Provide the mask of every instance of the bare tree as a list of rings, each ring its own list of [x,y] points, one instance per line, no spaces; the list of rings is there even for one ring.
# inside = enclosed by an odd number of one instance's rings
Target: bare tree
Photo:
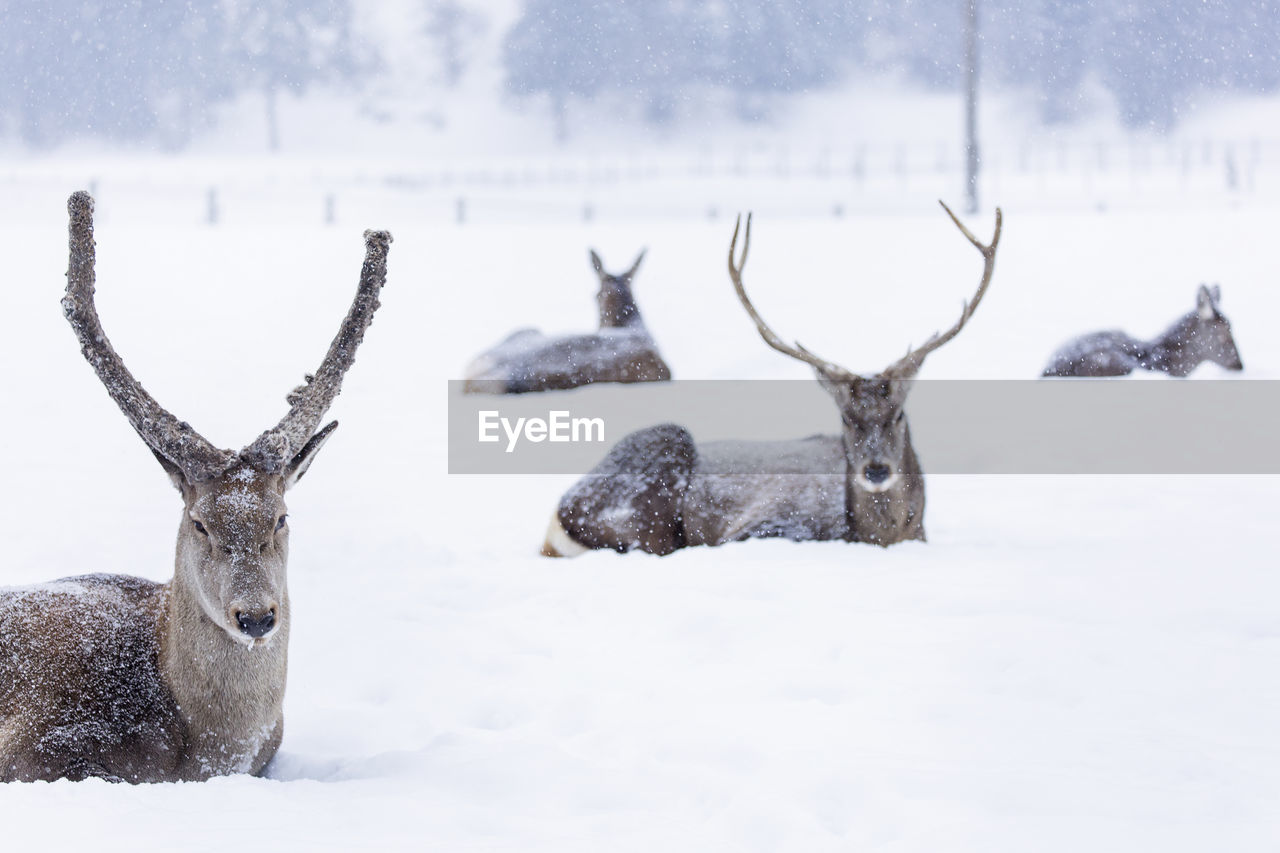
[[[434,43],[444,83],[448,88],[457,88],[470,62],[475,43],[487,30],[487,22],[484,17],[458,0],[426,0],[427,19],[423,29],[424,34]]]

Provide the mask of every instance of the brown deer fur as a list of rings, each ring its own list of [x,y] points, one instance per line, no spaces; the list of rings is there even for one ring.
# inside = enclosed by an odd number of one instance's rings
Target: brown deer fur
[[[319,370],[289,396],[290,409],[281,422],[238,453],[217,448],[161,407],[131,375],[103,333],[94,304],[93,202],[85,192],[70,198],[70,264],[64,310],[89,361],[111,395],[178,488],[183,500],[173,578],[164,584],[122,575],[89,574],[31,587],[0,589],[0,781],[102,778],[130,782],[198,780],[229,773],[261,773],[281,741],[291,615],[286,578],[289,536],[284,495],[302,476],[337,424],[318,429],[377,307],[391,236],[385,232],[365,232],[366,254],[356,298]]]
[[[1042,373],[1042,377],[1101,377],[1126,375],[1137,369],[1161,372],[1177,377],[1185,377],[1206,360],[1230,370],[1242,370],[1243,366],[1228,320],[1220,311],[1221,290],[1216,284],[1212,289],[1202,285],[1198,288],[1196,309],[1180,318],[1165,332],[1151,340],[1138,339],[1118,330],[1096,332],[1079,337],[1063,345],[1052,357]]]
[[[465,371],[464,392],[511,394],[568,389],[599,382],[626,383],[665,381],[671,379],[671,370],[662,358],[645,325],[632,292],[632,283],[645,254],[641,252],[631,267],[619,276],[607,273],[598,254],[592,249],[590,258],[599,282],[597,297],[599,327],[597,333],[550,337],[533,328],[519,330],[475,359]]]
[[[741,260],[734,262],[739,231],[736,227],[729,251],[729,274],[740,301],[768,346],[810,365],[836,403],[844,426],[840,435],[776,442],[711,442],[697,446],[686,429],[672,423],[642,430],[623,438],[598,466],[565,493],[553,515],[542,551],[545,556],[574,556],[591,549],[640,550],[661,555],[692,545],[716,545],[750,538],[783,537],[795,540],[842,540],[886,546],[904,541],[924,539],[924,484],[903,408],[913,380],[927,355],[956,336],[976,310],[991,280],[1003,221],[998,208],[992,243],[983,245],[942,205],[955,224],[984,257],[983,276],[974,296],[964,307],[958,322],[876,375],[864,377],[822,359],[800,345],[786,343],[768,327],[746,295],[741,276],[750,244],[750,216],[745,231]]]

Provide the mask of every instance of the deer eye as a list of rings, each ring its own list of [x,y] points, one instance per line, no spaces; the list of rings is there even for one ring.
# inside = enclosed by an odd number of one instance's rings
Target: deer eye
[[[901,410],[897,414],[895,418],[895,422],[900,422],[904,419],[905,415],[905,411]]]
[[[197,532],[207,537],[208,533],[206,529],[199,520],[193,520],[193,524]]]
[[[274,530],[278,532],[284,528],[286,523],[287,515],[282,515],[278,520]]]

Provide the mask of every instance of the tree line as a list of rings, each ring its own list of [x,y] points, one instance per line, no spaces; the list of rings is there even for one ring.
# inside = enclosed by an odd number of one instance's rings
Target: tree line
[[[710,91],[728,93],[735,112],[745,120],[765,117],[784,96],[854,78],[895,72],[926,86],[959,91],[963,73],[963,22],[968,0],[526,0],[522,17],[507,36],[504,47],[509,89],[516,94],[545,96],[560,121],[571,103],[614,94],[637,100],[648,122],[669,121],[679,101]],[[982,83],[1024,89],[1034,97],[1044,122],[1072,121],[1088,106],[1091,85],[1110,93],[1126,126],[1163,130],[1173,127],[1189,103],[1201,92],[1274,92],[1280,84],[1280,0],[1152,0],[1106,3],[1089,0],[979,0]]]
[[[964,0],[523,0],[516,23],[498,37],[508,93],[545,103],[562,131],[574,105],[605,99],[633,107],[635,120],[658,125],[676,124],[712,96],[743,122],[765,120],[792,94],[894,72],[928,87],[958,91],[962,81]],[[214,106],[247,92],[261,93],[271,148],[280,145],[274,105],[280,92],[299,94],[316,85],[342,85],[358,93],[385,70],[376,48],[356,33],[354,0],[0,0],[0,134],[42,147],[85,136],[121,141],[147,140],[178,149],[213,122]],[[980,0],[982,85],[1013,86],[1031,93],[1044,122],[1069,122],[1088,107],[1092,91],[1106,91],[1127,125],[1168,130],[1201,92],[1274,92],[1280,85],[1280,0],[1150,0],[1104,4],[1085,0]],[[420,0],[415,35],[438,68],[438,85],[455,87],[465,78],[477,41],[489,33],[484,5],[476,0]]]
[[[147,140],[178,149],[212,121],[212,108],[244,91],[263,94],[270,147],[280,146],[275,104],[280,92],[300,93],[317,83],[356,83],[377,68],[377,54],[352,35],[352,4],[346,0],[0,0],[0,131],[40,148],[74,138],[93,137],[121,141]]]

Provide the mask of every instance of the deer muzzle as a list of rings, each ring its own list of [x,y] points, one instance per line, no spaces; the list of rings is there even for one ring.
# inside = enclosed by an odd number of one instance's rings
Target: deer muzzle
[[[865,490],[871,492],[879,492],[888,490],[897,482],[898,477],[891,465],[883,462],[872,462],[862,466],[858,475],[859,485]]]
[[[242,634],[249,638],[256,639],[264,638],[274,630],[277,622],[277,607],[273,606],[269,608],[254,610],[247,609],[234,611],[234,618]]]

